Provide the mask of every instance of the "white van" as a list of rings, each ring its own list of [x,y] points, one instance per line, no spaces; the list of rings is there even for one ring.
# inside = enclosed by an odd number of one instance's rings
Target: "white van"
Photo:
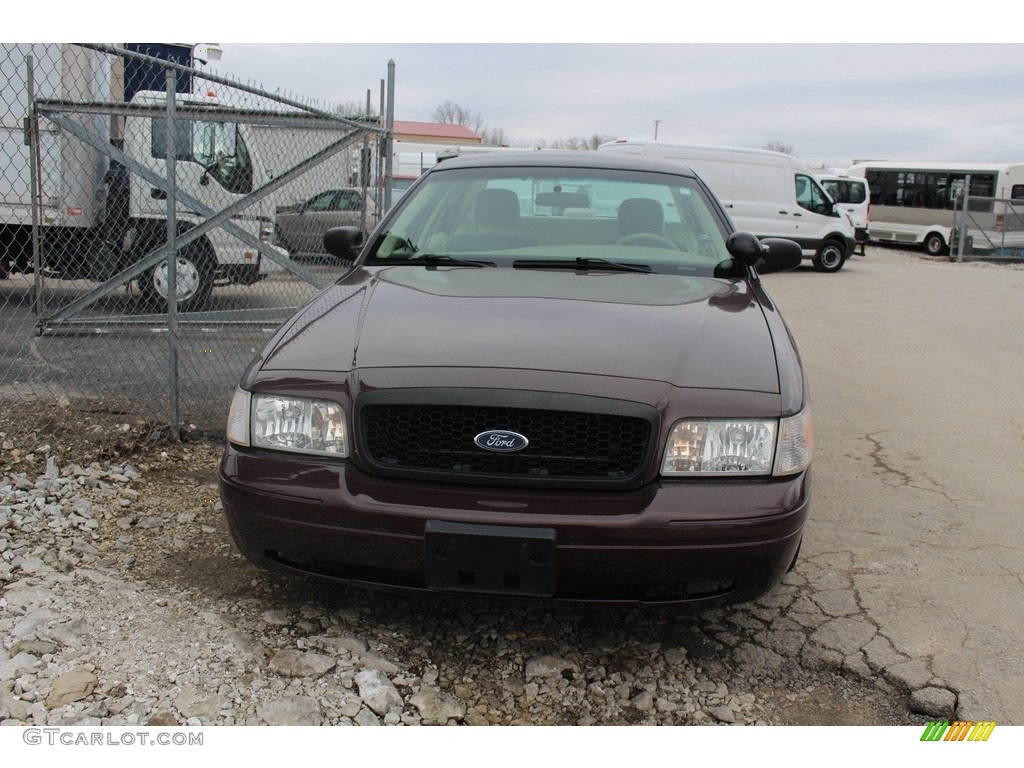
[[[870,196],[870,189],[865,178],[850,176],[843,174],[819,174],[818,178],[824,188],[838,205],[841,212],[845,212],[850,218],[854,226],[856,243],[863,255],[864,246],[869,238]]]
[[[855,240],[854,227],[848,216],[840,211],[809,169],[797,159],[789,155],[765,150],[681,144],[655,141],[617,140],[600,145],[599,151],[613,151],[658,157],[686,165],[701,177],[723,204],[737,230],[746,231],[761,237],[781,237],[793,240],[801,245],[805,258],[812,258],[816,270],[833,273],[841,269],[853,251]]]

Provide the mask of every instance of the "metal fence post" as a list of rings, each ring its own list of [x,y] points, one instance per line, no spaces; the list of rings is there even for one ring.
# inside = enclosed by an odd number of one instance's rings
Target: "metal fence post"
[[[173,440],[180,440],[179,388],[178,375],[178,343],[177,288],[176,209],[177,205],[176,162],[177,151],[176,144],[176,71],[172,68],[166,68],[166,131],[168,191],[167,200],[167,234],[168,256],[166,263],[167,267],[167,292],[170,415],[170,430]],[[161,268],[158,263],[153,270]]]
[[[43,312],[43,292],[41,220],[41,171],[38,123],[38,116],[35,108],[34,57],[30,54],[25,57],[26,64],[27,104],[27,129],[29,148],[29,168],[32,230],[33,276],[32,305],[34,315],[39,318]]]
[[[385,187],[384,194],[384,211],[390,210],[392,202],[392,184],[390,183],[393,178],[393,144],[394,122],[394,97],[395,75],[395,61],[390,59],[387,66],[387,77],[388,81],[386,114],[385,119],[385,145],[386,149],[385,164],[385,177],[388,182]]]
[[[958,231],[957,263],[961,263],[963,259],[966,240],[968,216],[967,215],[970,190],[971,176],[968,174],[965,179],[965,183],[961,197],[961,204],[960,225]]]

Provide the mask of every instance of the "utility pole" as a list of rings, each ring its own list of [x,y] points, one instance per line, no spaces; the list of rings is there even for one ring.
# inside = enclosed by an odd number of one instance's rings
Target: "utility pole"
[[[654,132],[654,140],[656,141],[658,138],[658,130],[659,126],[662,121],[663,120],[657,119],[654,122],[655,129]]]

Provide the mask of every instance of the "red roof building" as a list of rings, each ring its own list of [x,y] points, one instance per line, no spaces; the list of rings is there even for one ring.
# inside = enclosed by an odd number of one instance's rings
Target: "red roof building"
[[[469,144],[482,144],[482,138],[466,127],[461,125],[411,121],[395,120],[394,125],[394,139],[396,143],[407,142],[460,145]]]

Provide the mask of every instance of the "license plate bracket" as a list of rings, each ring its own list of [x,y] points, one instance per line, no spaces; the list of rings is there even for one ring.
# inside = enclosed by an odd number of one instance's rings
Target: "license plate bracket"
[[[555,573],[556,533],[555,529],[454,523],[428,519],[425,531],[426,584],[428,589],[516,596],[551,597],[555,590],[556,577]]]

